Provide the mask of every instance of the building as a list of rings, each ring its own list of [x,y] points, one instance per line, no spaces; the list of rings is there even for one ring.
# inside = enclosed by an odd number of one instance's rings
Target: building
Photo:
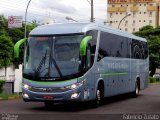
[[[159,0],[108,0],[108,4],[107,13],[108,11],[107,18],[107,24],[110,26],[114,26],[112,27],[118,28],[121,30],[132,33],[133,32],[139,31],[139,27],[140,28],[147,25],[151,25],[154,27],[159,26],[160,22],[159,17],[160,19],[159,4]]]

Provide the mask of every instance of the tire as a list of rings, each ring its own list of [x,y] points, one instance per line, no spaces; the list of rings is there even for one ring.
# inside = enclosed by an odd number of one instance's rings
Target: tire
[[[135,89],[133,93],[132,94],[133,97],[135,98],[139,96],[140,86],[139,82],[137,81],[135,85]]]
[[[98,108],[100,106],[102,99],[102,93],[101,89],[98,88],[96,91],[96,98],[93,102],[93,106],[94,108]]]
[[[51,101],[47,101],[45,102],[44,103],[46,108],[53,108],[51,107],[55,104]]]

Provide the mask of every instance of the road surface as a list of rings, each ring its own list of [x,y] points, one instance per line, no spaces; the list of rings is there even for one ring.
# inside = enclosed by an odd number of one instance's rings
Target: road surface
[[[83,116],[88,115],[92,116],[95,115],[102,115],[100,116],[107,115],[113,115],[119,114],[124,116],[120,116],[122,117],[127,117],[123,115],[131,114],[137,114],[135,115],[142,114],[156,114],[160,113],[160,84],[156,84],[158,85],[151,85],[146,89],[140,92],[140,96],[137,98],[133,98],[131,97],[127,94],[114,97],[106,98],[106,102],[101,106],[98,108],[93,108],[88,104],[90,103],[74,104],[75,105],[69,104],[58,104],[54,105],[51,109],[47,109],[45,108],[43,103],[30,102],[26,103],[21,99],[17,100],[0,101],[0,114],[7,114],[5,113],[12,114],[32,114],[33,116],[45,114],[49,114],[57,116],[57,115],[62,114],[67,114],[67,116],[71,116],[75,114],[81,116],[78,114],[83,114]],[[156,116],[159,117],[160,120],[160,116]]]

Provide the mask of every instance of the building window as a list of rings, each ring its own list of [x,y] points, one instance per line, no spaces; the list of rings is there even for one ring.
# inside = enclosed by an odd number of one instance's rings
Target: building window
[[[128,28],[125,28],[125,31],[128,31]]]
[[[150,6],[153,6],[153,4],[150,4]]]
[[[141,7],[141,4],[140,5]]]
[[[133,32],[135,32],[135,28],[133,28]]]
[[[126,27],[128,23],[128,22],[126,19],[125,24]]]
[[[149,20],[150,25],[152,22],[152,20]]]
[[[112,18],[113,14],[111,12],[110,14],[110,18]]]
[[[146,12],[143,13],[146,14]]]
[[[141,20],[138,21],[141,22]]]
[[[115,5],[112,5],[112,7],[115,7]]]
[[[138,13],[141,14],[141,12]]]
[[[135,17],[136,13],[137,12],[133,12],[133,17]]]
[[[145,19],[144,22],[146,22]]]
[[[149,17],[152,17],[152,12],[149,12]]]
[[[146,4],[143,5],[146,6]]]
[[[133,20],[133,25],[132,23],[133,27],[135,24],[135,20]]]

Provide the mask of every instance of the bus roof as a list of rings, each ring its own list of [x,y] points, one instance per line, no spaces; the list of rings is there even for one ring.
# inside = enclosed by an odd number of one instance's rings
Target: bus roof
[[[107,26],[102,25],[95,23],[63,23],[59,24],[51,24],[39,26],[32,30],[29,35],[31,36],[46,35],[54,35],[67,34],[84,33],[88,31],[89,30],[98,30],[107,32],[118,35],[123,36],[134,39],[137,39],[142,41],[146,41],[145,39],[134,35],[126,32],[124,32],[120,30]]]

